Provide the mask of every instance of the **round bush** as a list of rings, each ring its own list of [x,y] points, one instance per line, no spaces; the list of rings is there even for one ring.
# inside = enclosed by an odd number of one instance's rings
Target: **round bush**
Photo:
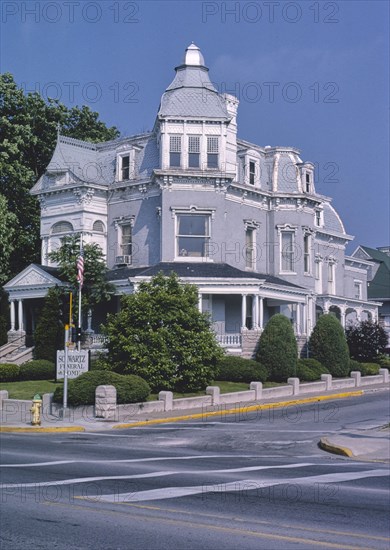
[[[20,369],[19,365],[13,364],[3,363],[5,364],[0,364],[0,382],[6,382],[15,381],[19,380],[20,373]]]
[[[322,374],[329,374],[329,371],[316,360],[311,358],[298,359],[296,375],[301,381],[315,381],[320,379]]]
[[[325,314],[320,316],[309,340],[309,346],[310,356],[318,360],[322,365],[326,367],[333,376],[338,377],[348,376],[349,371],[349,352],[345,334],[341,324],[336,317],[330,314]]]
[[[55,364],[49,361],[45,360],[33,360],[22,364],[20,367],[20,380],[43,380],[54,379],[56,375],[56,369]]]
[[[269,379],[273,381],[286,381],[289,376],[295,376],[298,356],[297,344],[293,329],[290,320],[285,316],[281,314],[276,314],[270,319],[261,335],[256,358],[267,370]]]
[[[113,372],[105,371],[87,371],[74,380],[69,380],[68,387],[68,403],[73,406],[86,405],[95,405],[95,391],[97,386],[102,385],[114,385],[117,391],[117,404],[124,404],[145,401],[150,393],[150,388],[146,381],[140,377],[135,375],[121,375]],[[53,398],[55,402],[63,402],[63,386],[56,388]]]
[[[267,370],[259,362],[241,357],[229,356],[225,356],[217,363],[217,370],[216,379],[221,381],[242,382],[249,383],[253,381],[258,381],[265,382],[267,378]]]

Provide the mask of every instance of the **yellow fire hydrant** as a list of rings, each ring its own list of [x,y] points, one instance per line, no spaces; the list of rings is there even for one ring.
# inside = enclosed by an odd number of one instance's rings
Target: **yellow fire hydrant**
[[[34,425],[41,425],[41,416],[42,400],[40,395],[36,394],[33,399],[32,406],[30,410],[32,416],[31,420],[31,424]]]

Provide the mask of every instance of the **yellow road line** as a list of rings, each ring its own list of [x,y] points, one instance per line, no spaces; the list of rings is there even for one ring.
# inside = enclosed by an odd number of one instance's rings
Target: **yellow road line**
[[[4,426],[0,426],[0,432],[9,433],[17,432],[22,433],[53,433],[74,432],[84,432],[85,428],[81,426],[63,427],[20,427]]]
[[[237,407],[239,408],[198,413],[187,415],[146,420],[144,421],[138,421],[131,423],[126,423],[114,425],[112,429],[120,429],[144,426],[156,424],[168,423],[186,420],[203,419],[207,417],[213,417],[221,415],[239,414],[239,413],[256,411],[295,405],[304,404],[328,400],[339,399],[350,397],[362,396],[364,392],[360,390],[357,391],[328,395],[306,398],[273,403],[245,406]],[[225,405],[222,403],[219,405],[214,405],[217,407]]]

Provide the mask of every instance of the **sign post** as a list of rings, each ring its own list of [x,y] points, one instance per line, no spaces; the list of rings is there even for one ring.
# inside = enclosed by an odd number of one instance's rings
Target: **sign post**
[[[65,331],[64,354],[64,375],[63,398],[63,420],[65,417],[65,415],[67,407],[68,377],[68,355],[69,333],[69,325],[65,324]]]

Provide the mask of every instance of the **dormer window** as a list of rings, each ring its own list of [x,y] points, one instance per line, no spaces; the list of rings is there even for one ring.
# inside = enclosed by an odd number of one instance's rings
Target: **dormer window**
[[[255,185],[256,169],[256,162],[251,160],[249,163],[249,184],[254,185]]]
[[[133,149],[122,152],[117,155],[117,181],[126,181],[134,177],[135,173],[135,150]]]
[[[130,171],[130,155],[126,155],[121,158],[121,180],[127,180],[129,179]]]
[[[321,227],[322,225],[322,211],[318,209],[316,210],[315,211],[315,224],[317,227]]]
[[[306,193],[310,193],[311,192],[312,182],[312,175],[311,173],[306,171],[305,174],[305,191]]]
[[[207,138],[207,167],[213,169],[218,169],[219,165],[219,137],[209,136]]]
[[[181,165],[181,135],[171,135],[170,138],[170,167],[180,167]]]
[[[200,136],[188,136],[188,168],[200,168]]]

